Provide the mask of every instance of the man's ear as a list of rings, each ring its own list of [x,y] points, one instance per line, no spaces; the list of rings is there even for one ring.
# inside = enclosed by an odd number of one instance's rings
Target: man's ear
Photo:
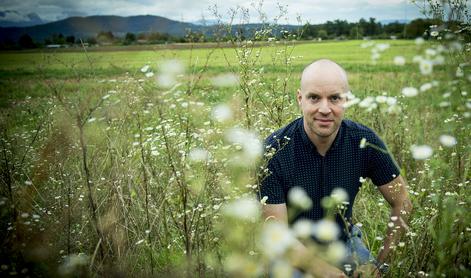
[[[302,95],[301,91],[300,90],[300,89],[297,90],[297,94],[296,98],[299,106],[301,105]]]

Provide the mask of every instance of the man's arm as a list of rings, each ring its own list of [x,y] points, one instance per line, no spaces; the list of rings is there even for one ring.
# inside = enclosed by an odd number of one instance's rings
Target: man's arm
[[[384,198],[391,206],[391,212],[386,235],[384,240],[382,249],[381,249],[377,258],[380,263],[385,262],[393,244],[396,245],[404,230],[407,229],[407,222],[412,208],[412,204],[408,196],[407,188],[407,184],[405,180],[402,176],[399,176],[390,182],[384,185],[378,187]]]
[[[342,278],[347,276],[341,270],[331,265],[311,252],[300,242],[296,241],[291,251],[289,258],[293,266],[304,270],[312,274],[316,277],[337,278]],[[287,207],[285,203],[280,204],[269,204],[263,205],[262,212],[263,219],[266,221],[278,221],[284,224],[288,225],[288,218]]]

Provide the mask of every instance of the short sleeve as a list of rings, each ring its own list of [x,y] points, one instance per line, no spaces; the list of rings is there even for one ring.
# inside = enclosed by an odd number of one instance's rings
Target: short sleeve
[[[259,184],[259,191],[258,198],[261,199],[267,196],[266,204],[277,204],[286,203],[284,190],[283,189],[283,180],[281,177],[281,168],[277,159],[274,157],[268,161],[266,167],[262,167],[264,168]]]
[[[369,143],[377,147],[368,146],[369,150],[368,161],[368,176],[371,180],[376,186],[380,186],[386,184],[390,182],[400,174],[400,170],[397,165],[397,164],[384,143],[374,132],[371,137],[367,139]]]

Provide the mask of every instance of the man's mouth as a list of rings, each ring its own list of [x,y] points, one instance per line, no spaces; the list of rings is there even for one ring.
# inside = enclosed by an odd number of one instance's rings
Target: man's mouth
[[[333,120],[331,119],[321,119],[318,118],[314,120],[317,121],[321,123],[327,124],[331,122],[333,122]]]

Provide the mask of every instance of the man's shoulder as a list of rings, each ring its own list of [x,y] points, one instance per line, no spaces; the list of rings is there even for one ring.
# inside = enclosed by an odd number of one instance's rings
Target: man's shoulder
[[[343,124],[348,134],[356,136],[362,136],[375,135],[375,132],[370,128],[360,123],[352,121],[353,120],[343,119]]]
[[[278,149],[292,140],[298,130],[300,125],[302,125],[302,118],[297,118],[285,126],[277,130],[270,135],[265,139],[265,146],[268,148],[273,148]]]

